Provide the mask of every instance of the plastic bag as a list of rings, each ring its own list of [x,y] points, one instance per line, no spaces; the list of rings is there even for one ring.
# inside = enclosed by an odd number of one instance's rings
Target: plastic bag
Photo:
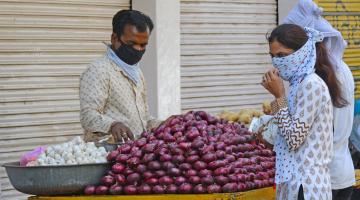
[[[259,118],[254,118],[250,125],[249,130],[250,131],[257,134],[262,134],[263,139],[267,141],[268,143],[273,144],[274,144],[276,133],[277,135],[278,128],[277,124],[273,116],[268,115],[264,115]]]
[[[27,163],[35,162],[41,153],[42,155],[43,151],[44,153],[46,149],[45,147],[38,147],[32,151],[26,153],[21,157],[20,162],[20,166],[26,166],[29,164]]]

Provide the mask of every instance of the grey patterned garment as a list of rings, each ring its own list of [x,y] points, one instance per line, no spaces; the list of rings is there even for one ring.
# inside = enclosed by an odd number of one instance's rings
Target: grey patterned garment
[[[150,114],[148,110],[148,105],[146,95],[146,89],[145,82],[142,72],[141,75],[141,81],[139,84],[135,85],[120,68],[105,55],[101,58],[91,63],[82,75],[80,79],[80,120],[82,125],[85,130],[85,141],[98,141],[102,137],[109,134],[111,124],[116,121],[121,122],[128,126],[135,136],[139,136],[144,130],[148,130],[153,127],[159,124],[159,121],[155,120]]]
[[[324,81],[314,73],[304,79],[298,89],[296,100],[296,109],[295,114],[291,115],[287,106],[280,108],[275,115],[275,117],[279,123],[280,135],[284,137],[290,150],[295,152],[296,168],[299,169],[292,172],[292,178],[287,182],[277,185],[277,199],[282,200],[296,200],[298,196],[298,192],[301,185],[303,186],[305,200],[332,200],[330,173],[328,164],[331,162],[333,143],[333,108],[330,95],[327,87]]]

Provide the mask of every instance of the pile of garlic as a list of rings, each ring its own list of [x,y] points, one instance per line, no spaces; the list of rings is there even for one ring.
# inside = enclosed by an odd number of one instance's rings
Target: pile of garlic
[[[80,137],[76,137],[69,142],[52,146],[48,146],[45,152],[39,155],[37,161],[37,165],[41,166],[52,165],[70,165],[92,163],[106,163],[107,161],[106,157],[107,153],[104,147],[95,147],[95,143],[91,142],[85,143]]]

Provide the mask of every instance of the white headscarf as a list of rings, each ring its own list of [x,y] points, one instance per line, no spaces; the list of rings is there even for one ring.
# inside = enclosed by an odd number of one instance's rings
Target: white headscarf
[[[342,63],[344,51],[347,45],[346,41],[343,38],[340,32],[334,28],[327,20],[322,17],[323,9],[319,7],[311,0],[299,0],[298,2],[288,15],[283,21],[282,23],[289,24],[294,24],[298,25],[302,27],[309,27],[314,29],[322,33],[325,37],[324,41],[329,51],[330,56],[333,60],[333,64],[337,69]]]

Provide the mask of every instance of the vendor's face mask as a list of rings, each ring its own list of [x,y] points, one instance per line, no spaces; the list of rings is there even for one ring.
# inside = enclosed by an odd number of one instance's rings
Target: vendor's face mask
[[[142,50],[142,51],[134,49],[132,45],[130,45],[126,44],[119,39],[121,46],[117,49],[115,51],[116,55],[123,61],[128,64],[131,65],[137,64],[141,59],[143,55],[145,52],[145,50]]]

